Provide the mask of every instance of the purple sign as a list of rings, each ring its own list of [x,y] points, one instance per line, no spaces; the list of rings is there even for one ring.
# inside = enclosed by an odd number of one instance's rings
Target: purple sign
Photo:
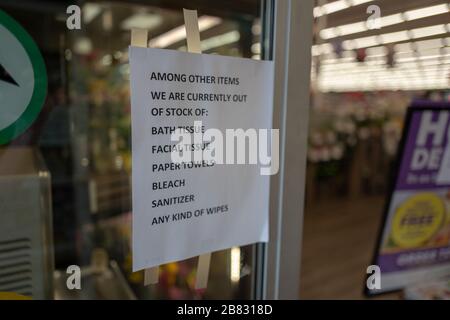
[[[401,163],[399,175],[396,186],[397,190],[427,189],[446,186],[450,186],[450,183],[436,185],[436,177],[440,169],[448,139],[448,133],[450,121],[450,111],[446,109],[430,110],[413,111]]]
[[[380,267],[382,288],[374,293],[397,290],[402,288],[414,282],[424,281],[424,277],[450,275],[450,146],[450,103],[443,103],[417,102],[408,109],[402,140],[399,150],[395,179],[392,193],[388,195],[388,202],[375,254],[374,263]]]

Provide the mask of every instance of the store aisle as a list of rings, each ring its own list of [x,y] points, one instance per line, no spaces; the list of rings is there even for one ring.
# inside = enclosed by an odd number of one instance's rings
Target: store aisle
[[[365,277],[365,271],[371,260],[379,226],[381,221],[384,202],[384,197],[364,197],[356,200],[344,199],[323,201],[322,203],[311,206],[305,210],[304,233],[303,245],[300,295],[302,299],[363,299],[363,285]],[[389,294],[378,297],[385,299],[398,299],[400,294]]]

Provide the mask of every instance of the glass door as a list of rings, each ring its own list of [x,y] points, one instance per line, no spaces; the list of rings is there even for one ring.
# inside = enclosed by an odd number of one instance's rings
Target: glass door
[[[12,2],[0,0],[0,10],[19,23],[32,37],[44,59],[48,81],[48,88],[43,109],[28,130],[0,147],[0,190],[3,195],[1,200],[0,229],[5,228],[9,232],[0,232],[0,266],[5,265],[7,269],[0,268],[0,291],[9,291],[37,298],[78,299],[246,299],[261,297],[263,261],[262,257],[263,247],[254,245],[234,248],[213,253],[208,287],[203,293],[194,289],[197,258],[161,266],[159,285],[143,286],[143,272],[132,272],[130,244],[131,198],[130,182],[131,162],[131,134],[128,50],[131,28],[149,29],[150,47],[186,51],[186,38],[173,35],[183,23],[184,1],[76,1],[72,3],[49,1],[39,4],[34,1],[21,0]],[[266,16],[266,2],[257,0],[212,2],[205,0],[192,2],[192,9],[198,9],[203,53],[256,59],[271,58],[268,39],[274,24],[261,22]],[[81,29],[70,30],[67,25],[67,6],[76,4],[81,10]],[[80,266],[82,290],[70,290],[67,286],[68,266]],[[24,223],[23,216],[29,217]]]

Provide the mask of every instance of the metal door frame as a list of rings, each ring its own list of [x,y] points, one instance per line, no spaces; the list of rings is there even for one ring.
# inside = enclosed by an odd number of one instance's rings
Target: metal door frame
[[[298,299],[300,290],[300,276],[302,233],[304,202],[309,109],[311,54],[313,18],[313,0],[263,0],[262,5],[262,59],[275,61],[273,128],[280,129],[280,162],[279,173],[271,177],[270,188],[269,243],[257,245],[256,249],[254,298],[259,299]]]

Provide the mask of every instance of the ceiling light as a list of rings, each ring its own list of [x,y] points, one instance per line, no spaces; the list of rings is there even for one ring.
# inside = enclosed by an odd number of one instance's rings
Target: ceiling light
[[[413,20],[427,17],[439,14],[441,14],[449,12],[449,9],[448,4],[439,4],[441,5],[437,5],[418,9],[407,11],[404,14],[407,20]]]
[[[253,44],[252,43],[251,50],[253,54],[260,54],[261,50],[260,49],[260,43],[258,42]]]
[[[338,0],[340,1],[336,1],[325,4],[321,6],[316,6],[313,10],[313,14],[315,18],[328,14],[340,11],[346,9],[350,7],[350,5],[354,6],[374,1],[375,0]]]
[[[322,11],[321,7],[315,7],[313,10],[313,16],[317,18],[318,17],[322,16]]]
[[[82,55],[87,55],[91,53],[93,48],[92,42],[89,38],[85,37],[79,37],[77,38],[76,38],[74,43],[74,47],[73,51],[77,54]]]
[[[397,24],[405,21],[401,13],[397,13],[399,14],[388,15],[390,16],[385,16],[380,18],[381,27],[384,27]]]
[[[415,42],[415,45],[419,50],[423,50],[435,48],[439,48],[443,46],[443,39],[441,38],[437,39],[424,40]]]
[[[404,41],[409,39],[409,36],[407,31],[400,31],[398,32],[386,33],[381,35],[381,42],[386,44],[387,43],[399,42]]]
[[[362,48],[374,46],[379,45],[378,36],[367,36],[369,37],[364,37],[356,39],[354,39],[354,41],[356,44],[356,48]]]
[[[241,255],[240,248],[238,247],[235,247],[231,248],[231,257],[230,278],[232,282],[239,282],[241,275],[240,270],[241,272]]]
[[[256,36],[259,36],[261,33],[261,23],[260,19],[256,19],[252,26],[252,34]]]
[[[386,53],[386,48],[383,46],[376,46],[378,47],[373,47],[369,48],[366,50],[367,56],[368,57],[380,56],[384,56]]]
[[[411,42],[406,42],[408,43],[404,43],[396,44],[395,47],[394,46],[396,52],[408,52],[413,51],[412,48]]]
[[[418,19],[430,16],[444,13],[449,12],[449,8],[447,4],[442,4],[440,5],[432,6],[414,10],[407,11],[403,14],[399,13],[387,16],[381,17],[380,18],[381,27],[384,27],[402,23],[406,20],[409,21]],[[326,40],[340,36],[343,36],[357,33],[367,31],[366,21],[354,22],[356,23],[347,24],[331,28],[324,29],[320,31],[321,38]]]
[[[229,44],[237,42],[240,38],[240,34],[238,31],[234,30],[229,32],[209,38],[201,42],[201,47],[203,52],[209,50]]]
[[[404,63],[402,62],[421,61],[422,64],[424,61],[435,60],[441,60],[441,62],[443,65],[445,62],[446,61],[441,59],[443,59],[447,57],[447,55],[423,55],[423,56],[407,58],[401,58],[397,59],[397,62]]]
[[[320,55],[320,49],[318,45],[313,45],[311,51],[312,55],[315,56]]]
[[[422,52],[429,49],[440,48],[450,48],[445,46],[445,42],[447,38],[439,38],[437,39],[433,39],[417,41],[402,43],[396,43],[395,48],[396,53],[404,53],[408,52],[417,51]],[[343,42],[343,48],[346,50],[341,53],[343,57],[354,57],[353,48],[354,50],[357,43],[352,40],[347,40]],[[366,49],[367,58],[385,55],[385,46],[373,46]],[[320,45],[313,45],[312,50],[312,55],[315,56],[321,54],[321,49],[323,45],[325,48],[331,46],[327,43]],[[392,40],[393,37],[395,41],[395,32],[390,34],[386,34],[384,41]],[[321,63],[326,63],[331,59],[323,59]],[[400,38],[401,34],[396,36]],[[382,40],[384,35],[382,35],[381,38]],[[343,59],[338,60],[343,62]],[[403,33],[403,37],[405,36]]]
[[[320,37],[325,40],[332,38],[334,38],[338,36],[337,32],[336,34],[337,28],[332,28],[322,29],[320,32]]]
[[[83,6],[82,11],[83,16],[83,20],[85,24],[89,24],[92,21],[101,13],[102,9],[103,8],[99,5],[94,3],[88,3]]]
[[[362,32],[367,30],[367,27],[365,22],[357,22],[355,23],[354,23],[343,25],[336,27],[339,31],[338,31],[341,36],[342,36],[355,33]]]
[[[367,47],[374,46],[378,44],[378,39],[381,39],[381,43],[385,44],[403,41],[410,39],[414,39],[437,35],[447,32],[445,23],[440,25],[431,26],[420,28],[410,30],[410,33],[406,30],[390,33],[383,34],[375,36],[371,36],[359,38],[343,41],[343,45],[344,49],[349,50],[357,48],[362,48]],[[413,35],[410,37],[409,35]]]
[[[340,11],[349,7],[347,0],[339,0],[337,1],[331,2],[326,4],[322,6],[322,11],[326,14],[334,13],[335,12]]]
[[[371,2],[374,0],[350,0],[352,5],[352,6],[356,6],[364,3]]]
[[[186,38],[186,30],[184,25],[175,28],[153,39],[149,42],[150,47],[161,48],[165,48]],[[219,18],[210,16],[201,16],[198,20],[199,27],[199,31],[201,32],[211,28],[220,24],[223,21]]]
[[[343,49],[347,50],[351,50],[355,49],[356,44],[354,40],[346,40],[344,41],[343,41],[342,45]]]
[[[142,13],[137,13],[131,16],[124,20],[121,24],[121,28],[125,30],[130,30],[134,28],[137,28],[151,30],[161,25],[162,21],[162,17],[160,15],[141,12]]]
[[[412,29],[411,31],[413,35],[413,38],[419,38],[437,35],[442,33],[446,33],[447,31],[445,27],[445,24],[440,24],[442,25],[437,25],[420,28]]]
[[[328,43],[324,43],[322,44],[321,44],[319,48],[320,48],[320,54],[330,54],[334,52],[334,48],[333,48],[332,44]]]

